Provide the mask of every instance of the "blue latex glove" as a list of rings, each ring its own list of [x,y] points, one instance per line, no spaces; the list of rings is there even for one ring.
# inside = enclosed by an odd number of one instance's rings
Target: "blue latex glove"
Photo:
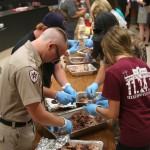
[[[94,58],[90,58],[89,56],[89,52],[88,52],[85,54],[85,58],[88,62],[93,63],[91,62],[96,62],[96,61]]]
[[[96,104],[101,106],[103,108],[108,108],[108,99],[107,99],[100,94],[99,95],[96,100]]]
[[[92,99],[96,97],[96,93],[95,93],[99,87],[98,83],[94,82],[91,84],[91,85],[86,88],[86,94],[89,99],[91,99],[92,97]]]
[[[65,120],[65,126],[61,127],[57,127],[57,131],[61,132],[59,131],[63,130],[65,133],[66,134],[70,134],[72,132],[73,128],[71,121],[64,118]]]
[[[54,127],[50,126],[46,126],[51,133],[55,132],[54,131]]]
[[[87,47],[92,48],[93,46],[93,40],[91,39],[86,39],[84,42],[84,46]]]
[[[67,85],[64,90],[64,92],[65,92],[72,95],[74,98],[74,103],[76,101],[77,97],[77,92],[73,89],[71,85]]]
[[[76,43],[80,43],[80,40],[68,40],[68,45],[71,47],[75,45]]]
[[[90,104],[86,104],[83,108],[86,112],[93,116],[94,116],[98,115],[98,111],[97,113],[96,108],[98,105],[97,104],[89,103]]]
[[[88,62],[92,62],[92,60],[89,56],[89,52],[88,51],[85,55],[86,60],[88,60]]]
[[[63,92],[58,91],[56,96],[55,99],[62,104],[66,105],[71,102],[72,103],[74,103],[75,99],[73,95]]]
[[[78,50],[80,47],[79,43],[77,43],[69,49],[69,53],[71,54],[75,54]]]

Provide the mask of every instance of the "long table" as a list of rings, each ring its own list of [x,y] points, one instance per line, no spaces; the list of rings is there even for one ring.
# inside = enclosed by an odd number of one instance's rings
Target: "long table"
[[[106,123],[102,125],[99,129],[100,130],[94,131],[96,132],[89,133],[83,136],[81,136],[75,139],[84,140],[95,140],[102,141],[104,143],[103,150],[114,150],[116,149],[114,133],[113,123],[111,121],[110,123]],[[86,87],[88,87],[94,80],[96,76],[96,73],[92,74],[93,75],[79,76],[73,76],[66,68],[66,74],[69,81],[73,87],[78,92],[87,90],[86,89]],[[37,128],[36,138],[33,144],[33,149],[35,148],[40,139],[40,138],[44,136],[44,137],[51,138],[51,136],[42,126],[38,125]],[[58,83],[53,78],[52,86],[51,88],[56,90],[62,90]],[[100,91],[102,90],[102,87],[101,87],[97,90]],[[68,59],[67,60],[67,64],[69,64]],[[96,67],[98,67],[97,63],[96,65],[95,63]]]

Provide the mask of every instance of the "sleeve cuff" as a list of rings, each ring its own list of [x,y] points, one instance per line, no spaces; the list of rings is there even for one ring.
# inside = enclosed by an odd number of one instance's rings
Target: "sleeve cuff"
[[[97,82],[93,82],[99,85],[97,86],[99,86],[101,85]]]
[[[66,87],[66,86],[71,85],[70,83],[67,83],[63,86],[62,87],[63,91]]]
[[[62,118],[64,119],[65,123],[64,127],[63,125],[62,128],[64,128],[67,124],[66,120],[63,116]]]
[[[68,50],[66,51],[68,55],[70,55],[70,51]]]

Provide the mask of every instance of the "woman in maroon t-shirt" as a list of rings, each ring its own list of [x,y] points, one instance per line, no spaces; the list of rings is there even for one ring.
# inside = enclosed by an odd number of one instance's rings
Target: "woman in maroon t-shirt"
[[[127,31],[117,26],[115,26],[109,30],[104,37],[101,45],[103,49],[105,56],[109,61],[112,65],[108,68],[106,72],[102,94],[104,97],[108,99],[108,108],[103,108],[95,104],[89,104],[83,107],[85,110],[92,115],[102,115],[112,119],[119,119],[120,135],[119,141],[117,146],[117,150],[149,150],[150,146],[150,86],[150,69],[146,63],[135,56],[133,54],[131,50],[131,39]]]

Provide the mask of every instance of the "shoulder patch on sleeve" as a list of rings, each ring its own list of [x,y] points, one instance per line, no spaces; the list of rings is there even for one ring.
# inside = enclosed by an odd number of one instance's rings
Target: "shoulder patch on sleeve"
[[[38,79],[39,77],[39,72],[35,70],[31,70],[30,69],[29,74],[31,81],[35,83]]]

